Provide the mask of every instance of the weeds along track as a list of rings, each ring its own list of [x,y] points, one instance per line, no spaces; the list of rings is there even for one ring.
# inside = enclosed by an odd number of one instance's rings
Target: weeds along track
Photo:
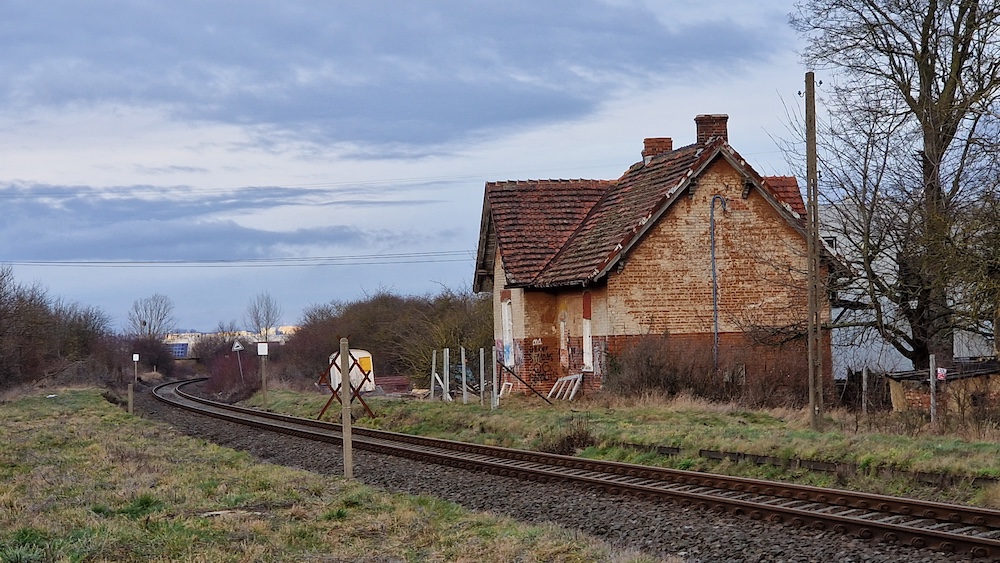
[[[864,539],[1000,560],[1000,512],[972,507],[777,482],[668,469],[487,446],[352,427],[353,447],[379,453],[542,482],[569,482],[608,493],[630,495],[643,499],[668,500],[682,505],[787,525],[835,531]],[[201,380],[189,380],[162,384],[153,390],[154,397],[165,403],[202,414],[263,429],[336,444],[342,443],[341,425],[219,403],[187,393],[181,388]]]

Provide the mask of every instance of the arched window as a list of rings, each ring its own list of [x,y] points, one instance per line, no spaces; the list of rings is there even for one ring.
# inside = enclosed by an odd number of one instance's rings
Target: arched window
[[[511,296],[509,290],[502,293],[501,310],[502,338],[504,363],[508,367],[513,367],[515,363],[514,352],[513,325],[513,312]]]
[[[583,318],[582,323],[583,371],[593,371],[594,367],[594,351],[592,337],[591,319],[592,313],[592,298],[590,292],[584,292],[583,297]]]

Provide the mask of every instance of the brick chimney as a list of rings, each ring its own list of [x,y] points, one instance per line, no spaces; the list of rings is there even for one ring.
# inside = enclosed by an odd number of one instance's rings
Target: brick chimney
[[[666,137],[658,137],[654,138],[644,138],[644,148],[642,152],[643,160],[645,164],[648,164],[652,157],[673,150],[673,145],[672,138]]]
[[[703,114],[695,117],[697,129],[697,144],[705,144],[711,137],[720,137],[728,143],[728,132],[727,127],[728,115],[724,114]]]

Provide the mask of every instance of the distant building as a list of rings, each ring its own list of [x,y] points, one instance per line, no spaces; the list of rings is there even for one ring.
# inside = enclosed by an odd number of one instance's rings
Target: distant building
[[[170,333],[164,338],[164,342],[175,359],[188,359],[193,357],[192,353],[195,346],[202,338],[217,336],[218,332],[209,333],[195,332],[186,332],[182,333]],[[289,336],[295,333],[298,327],[293,325],[285,325],[269,332],[267,342],[283,345]],[[257,333],[246,331],[239,331],[235,333],[227,333],[228,336],[236,337],[246,342],[256,342],[260,338]]]

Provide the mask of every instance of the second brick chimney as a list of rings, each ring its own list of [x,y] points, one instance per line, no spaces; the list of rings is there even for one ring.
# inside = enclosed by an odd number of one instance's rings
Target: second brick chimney
[[[728,115],[724,114],[703,114],[695,117],[697,129],[697,144],[703,144],[713,137],[719,137],[728,142],[728,131],[727,129]]]
[[[668,152],[673,151],[673,145],[672,138],[666,137],[659,137],[655,138],[644,138],[644,148],[642,152],[642,155],[644,163],[648,164],[651,158],[657,155]]]

